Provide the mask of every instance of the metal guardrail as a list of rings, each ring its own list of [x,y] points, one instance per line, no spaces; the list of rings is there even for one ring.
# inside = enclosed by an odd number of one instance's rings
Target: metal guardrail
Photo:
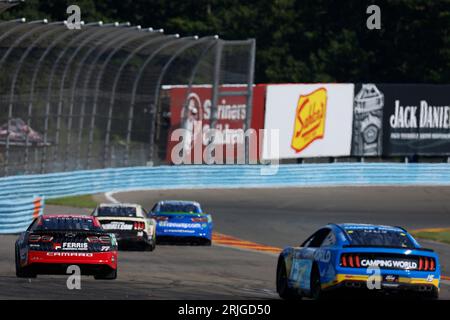
[[[335,163],[331,164],[302,164],[280,165],[276,174],[272,175],[262,175],[269,167],[242,165],[186,166],[169,166],[122,168],[56,173],[50,174],[17,176],[0,178],[0,233],[9,233],[21,231],[31,222],[32,212],[36,214],[36,210],[42,212],[43,205],[36,209],[35,195],[51,198],[114,191],[154,189],[229,188],[260,188],[326,186],[396,185],[425,185],[450,186],[450,164],[430,164],[370,163]]]

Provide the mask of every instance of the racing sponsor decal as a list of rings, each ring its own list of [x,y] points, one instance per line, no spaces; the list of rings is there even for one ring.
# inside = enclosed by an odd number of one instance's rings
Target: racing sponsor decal
[[[312,261],[304,259],[293,259],[291,271],[290,275],[290,279],[292,283],[295,288],[308,289],[310,288],[310,271],[312,267]]]
[[[53,244],[53,248],[54,250],[73,251],[84,251],[88,250],[88,243],[67,242],[66,242],[61,243],[55,243]]]
[[[108,230],[122,230],[124,231],[133,229],[133,225],[132,224],[128,224],[124,222],[118,221],[113,221],[109,223],[102,224],[103,229]]]
[[[314,259],[317,261],[321,262],[326,263],[330,262],[331,258],[331,252],[328,250],[316,250],[314,254]]]
[[[384,275],[384,279],[382,279],[386,282],[399,282],[399,276],[397,275]]]
[[[307,95],[300,95],[297,105],[296,113],[293,136],[292,137],[291,146],[297,154],[303,150],[316,140],[324,138],[327,100],[327,92],[326,88],[320,88]]]
[[[195,233],[195,231],[194,230],[184,229],[164,229],[164,232],[171,233]]]
[[[52,257],[93,257],[94,255],[93,253],[83,252],[47,252],[47,256]]]
[[[175,228],[192,229],[198,229],[202,228],[202,224],[198,223],[178,223],[163,221],[162,221],[157,224],[161,227]]]
[[[403,260],[397,259],[399,260],[389,259],[361,259],[361,263],[360,261],[362,267],[373,267],[388,268],[392,268],[408,270],[412,270],[417,269],[418,266],[416,262],[408,260]]]

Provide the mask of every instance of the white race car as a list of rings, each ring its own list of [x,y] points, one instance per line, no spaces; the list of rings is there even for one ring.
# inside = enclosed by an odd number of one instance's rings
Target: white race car
[[[154,251],[156,244],[156,221],[148,216],[147,212],[143,209],[141,205],[135,204],[120,203],[118,204],[99,204],[92,214],[92,215],[96,217],[105,231],[115,234],[120,248],[133,247],[138,247],[147,251]]]

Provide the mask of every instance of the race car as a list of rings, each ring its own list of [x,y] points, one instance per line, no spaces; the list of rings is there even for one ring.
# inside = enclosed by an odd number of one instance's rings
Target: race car
[[[183,243],[188,244],[211,245],[213,224],[211,215],[203,212],[199,203],[192,201],[183,201],[167,200],[155,203],[149,215],[157,221],[156,230],[156,237],[157,243]]]
[[[438,255],[430,249],[422,248],[416,240],[404,229],[399,227],[363,224],[328,224],[313,234],[299,247],[287,247],[279,254],[276,276],[276,289],[281,298],[288,299],[294,298],[309,297],[316,299],[333,296],[333,292],[362,293],[368,293],[395,294],[400,292],[417,297],[438,298],[440,285],[440,267]]]
[[[141,205],[136,204],[118,203],[120,204],[113,203],[115,204],[101,204],[93,211],[92,215],[98,219],[103,228],[109,232],[114,233],[118,242],[120,249],[125,248],[135,247],[148,251],[154,251],[156,244],[156,221],[150,217],[148,217],[148,213],[143,209]]]
[[[15,244],[15,256],[16,276],[20,278],[33,278],[40,274],[66,274],[68,267],[76,264],[80,269],[82,275],[94,275],[95,279],[102,279],[111,280],[117,278],[117,242],[114,236],[104,231],[96,218],[89,216],[51,215],[43,215],[35,219],[25,232],[21,233]]]

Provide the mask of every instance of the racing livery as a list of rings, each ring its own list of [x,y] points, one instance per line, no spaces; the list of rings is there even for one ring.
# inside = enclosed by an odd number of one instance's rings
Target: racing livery
[[[157,221],[156,230],[156,238],[158,243],[178,242],[207,245],[211,245],[213,224],[211,215],[203,212],[199,203],[191,201],[178,201],[171,200],[167,201],[161,201],[155,204],[149,215]]]
[[[139,247],[148,251],[154,251],[156,244],[156,221],[148,216],[147,212],[138,204],[115,203],[113,204],[99,204],[92,214],[92,215],[97,218],[103,228],[109,232],[114,233],[119,244],[119,248],[129,247],[127,246]]]
[[[349,289],[354,292],[359,289],[370,293],[370,289],[383,293],[390,293],[407,292],[414,295],[437,299],[439,294],[440,282],[440,268],[438,256],[430,249],[422,248],[416,240],[403,228],[377,225],[359,224],[328,224],[309,237],[300,247],[287,247],[279,255],[276,278],[277,291],[281,297],[287,299],[305,296],[318,299],[328,295],[336,289]]]
[[[95,279],[117,279],[117,243],[114,236],[104,231],[96,218],[89,216],[51,215],[43,215],[35,219],[25,232],[21,233],[15,245],[16,276],[22,278],[33,278],[40,274],[66,274],[67,268],[71,265],[79,266],[82,274],[89,275],[94,275]]]

